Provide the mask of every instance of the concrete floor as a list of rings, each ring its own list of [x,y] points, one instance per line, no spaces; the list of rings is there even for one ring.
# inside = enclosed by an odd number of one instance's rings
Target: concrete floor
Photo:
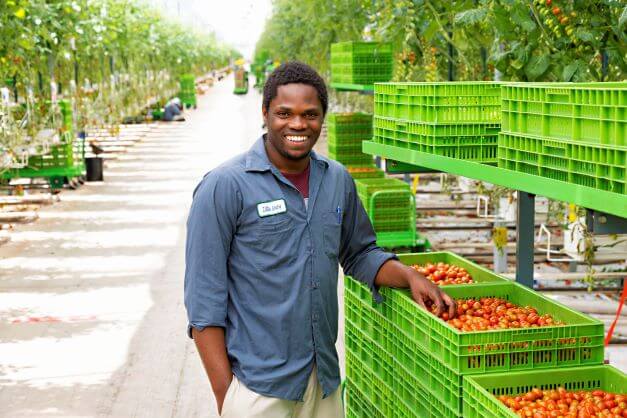
[[[188,112],[186,123],[160,125],[118,159],[107,163],[104,183],[89,183],[76,191],[63,191],[61,202],[41,210],[39,222],[17,228],[11,235],[12,241],[0,248],[0,417],[86,417],[101,416],[124,417],[217,417],[209,384],[192,342],[186,336],[186,321],[182,298],[185,222],[194,187],[205,172],[230,157],[245,150],[261,133],[260,97],[255,90],[244,96],[232,95],[232,80],[226,79],[199,98],[199,109]]]

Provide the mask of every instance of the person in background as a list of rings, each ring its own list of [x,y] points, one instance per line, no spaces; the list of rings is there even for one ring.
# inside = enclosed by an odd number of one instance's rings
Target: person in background
[[[185,120],[182,114],[183,106],[179,98],[175,97],[166,104],[164,108],[164,112],[162,120],[167,122],[176,121],[180,122]]]

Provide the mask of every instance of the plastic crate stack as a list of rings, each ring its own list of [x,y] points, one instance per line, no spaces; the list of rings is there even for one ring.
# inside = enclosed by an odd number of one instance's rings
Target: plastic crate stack
[[[506,84],[502,86],[502,129],[498,143],[498,167],[621,194],[627,194],[627,82],[611,83],[544,83]]]
[[[416,227],[416,212],[415,199],[408,184],[398,179],[386,178],[372,178],[370,179],[357,179],[355,182],[358,195],[369,217],[375,231],[378,245],[391,248],[395,247],[414,246],[417,238]]]
[[[348,167],[359,167],[364,174],[369,171],[377,176],[372,156],[362,152],[362,141],[371,139],[372,133],[372,115],[363,113],[332,113],[327,115],[327,136],[328,154],[329,158],[333,159]]]
[[[373,137],[374,142],[447,157],[488,164],[496,164],[498,135],[500,128],[501,111],[500,84],[496,82],[455,82],[421,83],[375,83],[375,103]]]
[[[524,393],[534,387],[555,388],[557,383],[563,387],[589,390],[612,387],[601,375],[615,371],[610,366],[602,366],[604,359],[604,330],[601,322],[566,307],[532,290],[502,278],[490,271],[451,253],[425,253],[399,256],[404,264],[420,264],[442,262],[464,267],[476,282],[472,284],[443,286],[443,290],[453,298],[468,298],[499,297],[521,306],[532,305],[542,314],[549,313],[557,320],[563,321],[565,325],[469,332],[461,332],[418,306],[405,289],[380,288],[385,301],[376,304],[368,287],[349,277],[345,278],[345,312],[347,395],[348,417],[359,417],[361,411],[375,411],[366,416],[393,417],[516,417],[494,395]],[[625,376],[619,372],[622,380],[620,392],[625,392]],[[521,380],[515,372],[523,372],[520,376],[541,376]],[[494,373],[504,373],[497,378],[488,378]],[[573,378],[560,378],[567,373],[573,374]],[[600,370],[589,376],[587,370]]]
[[[359,85],[371,85],[377,82],[383,82],[388,81],[392,78],[393,72],[393,62],[392,45],[387,43],[367,42],[344,42],[331,44],[331,82],[335,83]]]
[[[185,74],[180,76],[179,82],[180,86],[179,98],[185,107],[195,107],[197,104],[196,98],[195,83],[195,77],[191,74]]]

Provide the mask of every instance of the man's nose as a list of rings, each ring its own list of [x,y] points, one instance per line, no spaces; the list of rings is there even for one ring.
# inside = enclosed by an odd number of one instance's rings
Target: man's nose
[[[289,125],[290,129],[298,130],[302,130],[306,128],[306,123],[305,119],[301,116],[299,115],[295,115],[290,121]]]

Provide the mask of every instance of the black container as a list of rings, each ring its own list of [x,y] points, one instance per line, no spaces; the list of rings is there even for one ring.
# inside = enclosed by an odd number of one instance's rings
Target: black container
[[[103,158],[99,157],[89,157],[85,159],[86,173],[86,181],[103,181]]]

